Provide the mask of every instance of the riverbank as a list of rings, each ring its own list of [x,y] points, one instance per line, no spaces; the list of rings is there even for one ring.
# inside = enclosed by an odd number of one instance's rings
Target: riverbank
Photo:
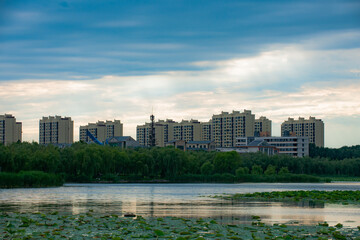
[[[265,225],[258,216],[253,216],[253,220],[252,224],[226,225],[219,224],[215,219],[203,219],[168,217],[160,218],[144,218],[140,216],[133,218],[129,218],[116,215],[95,215],[91,210],[85,214],[75,215],[64,215],[54,212],[50,214],[32,213],[23,214],[21,213],[2,213],[0,217],[0,237],[4,239],[13,239],[17,238],[26,239],[39,238],[56,239],[69,238],[76,239],[80,238],[123,239],[143,238],[154,239],[175,239],[179,240],[192,239],[306,239],[360,239],[360,227],[356,228],[343,228],[341,222],[334,226],[330,226],[326,223],[321,223],[311,226],[299,226],[296,222],[284,224]]]
[[[78,179],[73,179],[79,182],[86,183],[311,183],[330,182],[330,178],[323,178],[315,176],[303,174],[290,174],[292,173],[280,174],[265,175],[245,174],[235,175],[226,173],[224,174],[213,174],[209,175],[201,174],[188,174],[180,175],[172,177],[159,179],[145,178],[144,176],[138,175],[125,176],[109,175],[94,180]]]

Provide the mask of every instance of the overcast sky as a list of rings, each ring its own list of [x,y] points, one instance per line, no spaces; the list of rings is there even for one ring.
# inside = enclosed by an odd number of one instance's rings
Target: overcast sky
[[[136,137],[136,126],[148,120],[153,108],[156,119],[169,118],[178,121],[191,118],[206,122],[215,114],[226,111],[250,109],[257,117],[265,116],[273,121],[273,135],[280,135],[280,124],[289,117],[305,117],[314,116],[323,120],[325,124],[325,146],[332,147],[360,144],[360,1],[267,1],[215,1],[211,0],[163,1],[62,1],[50,0],[9,1],[0,1],[0,114],[10,113],[23,123],[23,141],[38,141],[38,123],[41,116],[58,115],[72,117],[75,123],[75,140],[78,140],[79,126],[99,120],[120,119],[124,124],[124,134]]]

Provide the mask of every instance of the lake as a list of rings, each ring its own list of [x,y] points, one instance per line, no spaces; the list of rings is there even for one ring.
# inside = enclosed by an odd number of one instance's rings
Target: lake
[[[234,224],[243,223],[250,223],[252,220],[251,215],[259,215],[265,223],[290,223],[295,221],[307,225],[311,225],[326,221],[332,226],[340,222],[347,226],[355,227],[360,225],[360,205],[316,204],[312,202],[289,203],[249,201],[233,201],[210,198],[209,195],[228,193],[245,193],[269,191],[304,190],[360,190],[360,182],[340,182],[336,183],[254,183],[232,184],[66,184],[62,187],[52,188],[0,189],[0,211],[7,212],[48,212],[57,211],[68,214],[76,214],[88,212],[90,209],[99,214],[119,214],[132,213],[146,217],[154,217],[167,216],[203,218],[209,217],[217,219],[221,222]]]

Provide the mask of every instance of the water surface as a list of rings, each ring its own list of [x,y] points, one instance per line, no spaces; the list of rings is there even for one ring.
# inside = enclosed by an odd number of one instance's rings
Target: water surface
[[[324,204],[309,202],[291,203],[248,201],[235,201],[216,199],[207,196],[228,193],[245,193],[269,191],[304,190],[360,190],[360,183],[356,182],[348,183],[321,183],[317,184],[301,183],[257,183],[235,184],[66,184],[62,187],[54,188],[1,189],[0,190],[0,211],[37,212],[46,212],[57,211],[68,214],[75,214],[87,212],[91,209],[96,213],[103,214],[117,214],[132,213],[146,217],[172,216],[183,217],[208,217],[215,218],[224,223],[248,223],[252,221],[251,215],[259,215],[266,223],[288,223],[296,221],[302,224],[315,224],[326,221],[330,224],[341,222],[346,226],[354,227],[360,225],[360,206],[356,205]]]

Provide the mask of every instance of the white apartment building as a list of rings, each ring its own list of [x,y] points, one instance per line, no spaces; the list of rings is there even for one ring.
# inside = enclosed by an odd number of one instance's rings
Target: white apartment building
[[[281,136],[289,136],[308,137],[310,143],[314,143],[316,146],[320,147],[324,147],[324,124],[322,120],[321,119],[317,119],[314,117],[309,117],[309,119],[305,119],[301,117],[300,116],[298,120],[294,120],[293,118],[288,118],[288,120],[283,122],[281,125]]]
[[[3,114],[5,115],[0,115],[0,143],[6,145],[19,141],[22,141],[22,123],[20,122],[16,122],[16,118],[10,114]]]
[[[39,122],[39,144],[73,144],[73,129],[74,123],[71,119],[71,117],[51,116],[47,117],[43,117]]]
[[[99,121],[95,123],[88,123],[90,124],[84,126],[80,126],[79,135],[80,141],[83,141],[88,143],[92,141],[90,137],[88,137],[87,132],[88,131],[96,138],[101,142],[104,143],[108,138],[113,137],[119,137],[123,136],[123,125],[120,120],[108,121]]]
[[[234,111],[231,113],[225,112],[221,112],[223,113],[217,115],[213,115],[212,120],[212,138],[215,142],[217,147],[232,147],[236,145],[236,138],[241,137],[250,137],[254,136],[255,115],[249,110],[244,110],[244,112]]]

